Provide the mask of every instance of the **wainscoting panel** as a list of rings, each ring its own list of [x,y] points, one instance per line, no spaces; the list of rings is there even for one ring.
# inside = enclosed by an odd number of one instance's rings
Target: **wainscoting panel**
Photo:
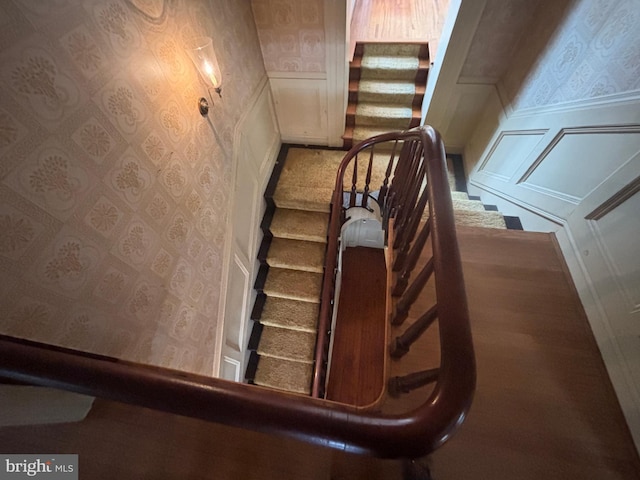
[[[480,194],[484,191],[497,195],[553,222],[564,222],[589,194],[612,174],[633,159],[640,150],[640,117],[636,109],[640,100],[631,98],[626,101],[619,100],[608,105],[600,103],[592,104],[585,102],[583,107],[573,106],[565,110],[555,108],[549,112],[541,111],[507,116],[505,111],[494,132],[475,132],[485,138],[474,138],[470,143],[473,148],[465,150],[468,164],[475,165],[469,176],[469,184],[473,194]],[[527,217],[523,219],[523,225],[527,230]]]
[[[327,110],[327,82],[325,78],[277,78],[271,77],[270,81],[274,99],[276,113],[283,142],[322,145],[328,145]]]
[[[520,166],[533,150],[543,137],[547,130],[527,130],[523,131],[502,131],[494,143],[490,148],[489,152],[479,169],[488,175],[492,175],[501,180],[508,181],[511,179]]]
[[[261,239],[259,223],[265,208],[263,193],[276,160],[280,147],[280,136],[267,76],[265,76],[262,83],[241,119],[236,130],[234,140],[234,187],[230,210],[232,214],[227,223],[227,245],[225,267],[225,303],[221,307],[221,315],[224,319],[224,328],[219,332],[220,356],[218,374],[226,379],[241,381],[244,368],[250,307],[255,295],[252,287],[257,273],[256,259],[257,247]]]
[[[251,290],[251,280],[249,274],[249,261],[235,254],[231,264],[228,287],[227,304],[227,309],[230,317],[235,316],[239,319],[245,318],[248,309],[249,293]],[[243,343],[243,327],[242,322],[236,321],[230,321],[225,336],[225,346],[229,347],[237,351],[241,350]]]
[[[495,119],[497,127],[489,138],[486,132],[477,133],[467,154],[476,154],[475,159],[466,159],[477,165],[470,174],[469,192],[500,205],[500,210],[507,210],[495,198],[518,207],[524,228],[545,224],[544,220],[556,225],[556,234],[636,444],[640,446],[640,312],[640,196],[640,97],[635,93],[623,98],[617,97],[607,101],[575,103],[563,109],[555,106],[547,111],[543,109],[507,115],[505,111]],[[524,141],[505,143],[505,139],[514,140],[513,131],[548,131],[535,142]]]
[[[570,202],[577,204],[590,192],[605,180],[613,172],[627,162],[640,151],[640,132],[637,127],[612,126],[604,128],[586,128],[562,129],[559,135],[551,143],[517,183],[550,195],[555,195]],[[578,170],[581,175],[574,175]]]
[[[561,244],[603,357],[636,444],[640,445],[640,344],[640,253],[638,240],[640,235],[640,154],[616,171],[585,197],[567,221],[565,242]]]
[[[242,377],[241,362],[225,356],[223,359],[221,373],[220,377],[226,380],[240,382]]]

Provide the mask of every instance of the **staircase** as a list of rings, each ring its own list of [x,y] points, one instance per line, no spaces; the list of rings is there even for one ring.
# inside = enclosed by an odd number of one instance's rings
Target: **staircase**
[[[310,390],[321,288],[331,196],[338,167],[344,156],[345,151],[316,148],[295,147],[285,145],[265,195],[268,207],[261,225],[264,237],[257,257],[261,265],[254,287],[258,294],[250,317],[254,322],[248,348],[251,352],[245,378],[251,383],[299,394],[309,394]],[[493,207],[484,205],[477,197],[469,197],[466,192],[454,190],[465,186],[461,157],[453,155],[447,158],[450,186],[457,225],[490,228],[520,228],[518,218],[505,217]],[[387,155],[382,155],[381,161],[373,164],[372,185],[384,177]],[[358,172],[360,179],[365,177],[365,167],[360,164]]]
[[[326,244],[326,234],[334,173],[344,154],[338,151],[285,147],[276,174],[278,180],[277,187],[271,185],[265,195],[268,206],[262,224],[263,238],[258,257],[261,265],[255,287],[258,294],[251,316],[254,323],[249,344],[251,355],[246,377],[251,383],[302,394],[310,394],[310,389],[324,259]]]
[[[421,107],[424,96],[429,65],[429,52],[427,43],[365,43],[357,42],[353,59],[350,63],[349,78],[349,101],[346,115],[344,141],[344,149],[349,149],[358,142],[379,134],[397,130],[404,130],[420,125]]]

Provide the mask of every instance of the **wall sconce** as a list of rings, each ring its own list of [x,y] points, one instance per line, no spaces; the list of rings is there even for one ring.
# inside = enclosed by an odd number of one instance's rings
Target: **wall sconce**
[[[218,62],[213,47],[212,39],[209,37],[198,37],[188,41],[187,52],[210,90],[211,86],[221,98],[221,93],[222,77]],[[200,112],[202,116],[207,116],[209,109],[209,103],[205,97],[201,97],[198,103]]]

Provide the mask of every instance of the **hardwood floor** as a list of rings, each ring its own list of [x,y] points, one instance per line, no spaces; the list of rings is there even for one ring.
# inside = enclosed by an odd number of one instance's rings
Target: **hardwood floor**
[[[409,41],[428,41],[430,46],[430,56],[433,61],[449,5],[449,0],[357,0],[351,24],[350,52],[352,58],[356,41],[390,41],[394,42]]]
[[[639,462],[596,345],[551,234],[467,228],[458,230],[477,360],[478,382],[473,406],[459,432],[430,458],[434,478],[441,480],[484,479],[553,480],[582,479],[615,480],[640,479]],[[190,479],[255,479],[394,480],[402,478],[400,463],[331,451],[299,442],[97,399],[86,420],[75,424],[0,428],[0,453],[79,453],[81,478],[96,480],[119,478]],[[409,354],[419,357],[434,356],[429,334]],[[417,391],[400,401],[406,407],[425,392]],[[429,333],[438,336],[436,328]]]

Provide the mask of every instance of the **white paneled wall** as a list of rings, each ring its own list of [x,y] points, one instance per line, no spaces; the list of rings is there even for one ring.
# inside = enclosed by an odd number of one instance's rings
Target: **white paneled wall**
[[[235,133],[234,150],[237,154],[234,163],[233,214],[227,222],[227,238],[228,252],[226,265],[225,301],[221,315],[224,320],[224,327],[218,340],[221,354],[219,374],[222,378],[235,381],[242,381],[245,367],[246,346],[248,341],[250,312],[255,296],[253,285],[257,272],[256,254],[261,237],[259,226],[265,208],[263,194],[276,161],[280,146],[280,135],[268,81],[266,76],[239,123]]]

